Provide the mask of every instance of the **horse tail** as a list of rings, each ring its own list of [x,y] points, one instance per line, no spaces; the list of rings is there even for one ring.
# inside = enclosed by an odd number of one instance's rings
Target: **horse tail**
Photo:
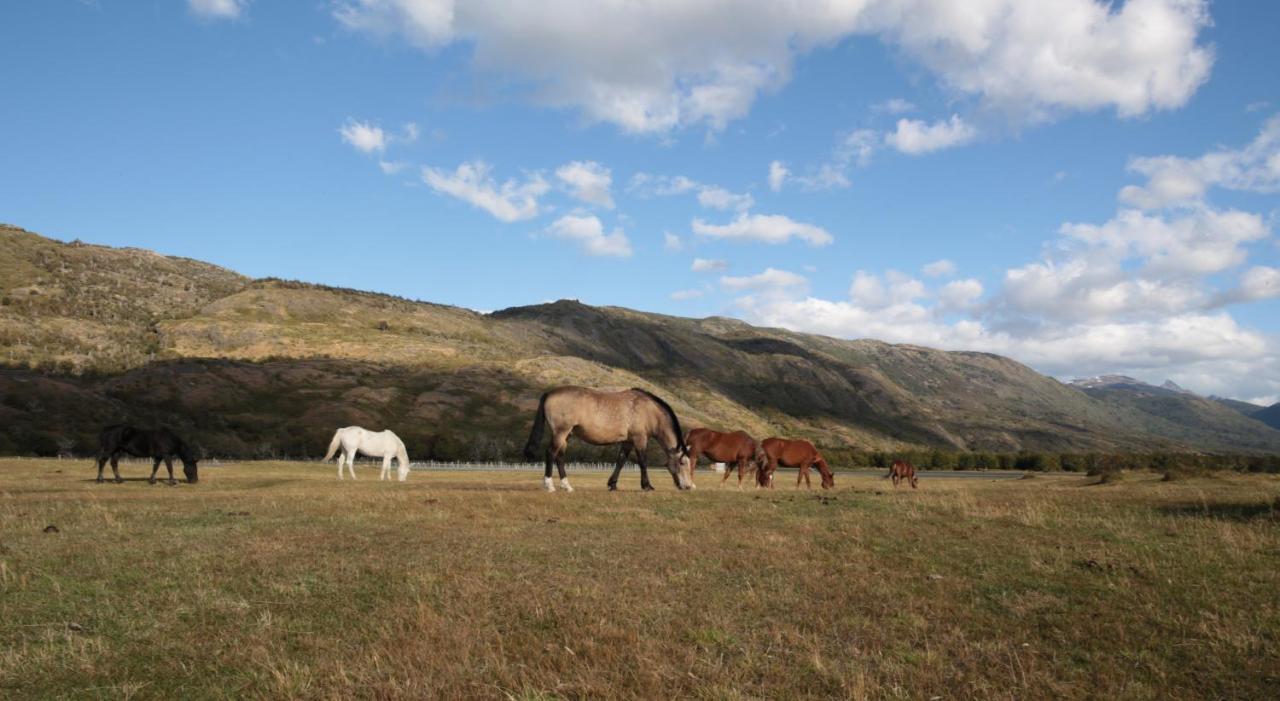
[[[525,459],[532,461],[536,459],[536,450],[540,445],[544,435],[546,419],[545,404],[550,392],[541,395],[530,435],[523,452]]]
[[[339,449],[341,445],[340,429],[335,432],[328,449],[328,451],[322,461],[323,462],[327,462],[332,459]]]
[[[654,401],[665,410],[671,420],[673,429],[676,437],[677,445],[683,455],[689,455],[689,450],[684,439],[684,435],[675,412],[667,402],[653,393],[641,388],[633,388],[633,389],[647,396]]]

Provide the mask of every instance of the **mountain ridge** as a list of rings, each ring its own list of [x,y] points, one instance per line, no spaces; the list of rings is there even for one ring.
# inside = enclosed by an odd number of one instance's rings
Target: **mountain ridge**
[[[481,312],[389,295],[271,278],[254,280],[199,261],[111,247],[78,248],[11,228],[0,228],[0,247],[22,265],[0,266],[0,339],[5,340],[5,372],[0,373],[2,450],[47,452],[58,441],[90,442],[97,425],[121,418],[180,426],[226,454],[298,450],[326,439],[334,424],[392,425],[418,453],[441,455],[477,443],[496,456],[522,441],[537,396],[549,385],[571,383],[605,387],[643,386],[669,399],[685,423],[806,437],[830,448],[967,450],[1280,452],[1280,433],[1218,402],[1148,385],[1159,395],[1138,400],[1105,388],[1079,388],[1051,379],[1010,358],[988,353],[943,350],[865,339],[851,340],[759,327],[729,317],[688,318],[566,300]],[[56,406],[62,426],[47,428],[21,416],[35,407]],[[138,271],[160,267],[162,284],[156,285]],[[37,295],[17,294],[33,285],[47,290]],[[79,397],[79,406],[61,401],[59,394]]]

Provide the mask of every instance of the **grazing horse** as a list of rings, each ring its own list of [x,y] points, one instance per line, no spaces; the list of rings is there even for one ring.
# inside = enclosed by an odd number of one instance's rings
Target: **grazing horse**
[[[564,458],[570,434],[591,445],[620,445],[620,452],[614,469],[608,481],[609,490],[616,490],[620,472],[629,454],[633,453],[641,474],[641,488],[646,491],[654,490],[647,472],[645,451],[649,438],[655,438],[668,456],[668,469],[676,486],[681,490],[693,488],[688,450],[676,415],[668,403],[650,392],[637,388],[615,392],[607,392],[576,386],[563,386],[550,390],[541,396],[529,438],[524,451],[525,459],[534,460],[546,429],[550,429],[551,438],[545,452],[544,488],[553,493],[552,464],[558,468],[561,488],[569,492],[574,491],[567,480]]]
[[[733,465],[737,464],[738,474],[738,485],[740,489],[749,460],[753,469],[757,470],[762,468],[766,461],[764,453],[757,442],[746,433],[742,431],[723,433],[704,428],[695,428],[686,433],[685,442],[688,447],[691,466],[691,479],[699,458],[705,454],[712,463],[723,463],[721,486],[725,483],[731,474]]]
[[[183,471],[188,483],[195,484],[198,480],[197,460],[188,446],[177,436],[166,428],[150,430],[136,428],[126,425],[112,425],[103,429],[99,437],[100,448],[97,459],[97,482],[102,484],[104,464],[110,460],[115,483],[123,482],[118,469],[118,458],[122,453],[137,457],[152,457],[153,469],[148,482],[155,484],[160,462],[163,460],[168,471],[170,485],[176,484],[171,457],[177,455],[183,464]]]
[[[779,465],[799,468],[796,488],[803,481],[807,488],[811,488],[809,474],[811,466],[816,466],[821,474],[821,485],[824,490],[835,486],[833,474],[825,460],[810,442],[802,439],[790,440],[773,437],[764,440],[761,445],[766,457],[766,468],[757,472],[757,481],[759,486],[773,488],[773,474]]]
[[[356,479],[354,471],[354,461],[358,453],[371,457],[381,457],[383,461],[380,480],[388,480],[392,457],[398,460],[398,481],[405,481],[409,472],[409,462],[404,444],[394,433],[388,430],[373,432],[357,426],[350,426],[336,430],[328,450],[322,462],[328,462],[341,449],[342,453],[338,461],[338,478],[343,480],[343,466],[345,462],[352,480]]]
[[[895,489],[904,480],[908,481],[912,488],[916,490],[918,483],[914,466],[903,460],[895,460],[890,467],[890,472],[884,477],[892,479]]]

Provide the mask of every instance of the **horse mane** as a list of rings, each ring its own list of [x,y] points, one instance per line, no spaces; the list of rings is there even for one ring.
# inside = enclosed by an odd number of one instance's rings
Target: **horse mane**
[[[650,391],[637,387],[632,390],[642,393],[654,401],[665,410],[672,422],[676,436],[678,446],[683,454],[688,454],[688,449],[684,439],[684,435],[675,412],[667,402]]]

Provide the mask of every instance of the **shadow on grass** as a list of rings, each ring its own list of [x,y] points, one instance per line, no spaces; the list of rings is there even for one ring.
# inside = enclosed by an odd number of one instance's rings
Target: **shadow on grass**
[[[1161,507],[1160,511],[1166,515],[1178,517],[1197,517],[1242,522],[1246,522],[1258,519],[1280,518],[1280,501],[1267,502],[1239,503],[1193,503],[1172,505]]]

